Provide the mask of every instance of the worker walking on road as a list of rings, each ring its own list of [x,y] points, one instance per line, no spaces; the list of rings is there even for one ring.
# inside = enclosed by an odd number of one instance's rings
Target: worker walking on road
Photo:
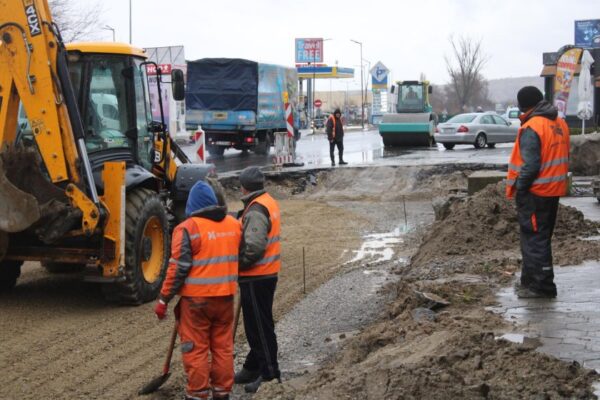
[[[509,198],[516,197],[516,204],[521,237],[522,263],[521,281],[517,288],[517,295],[522,298],[554,298],[558,294],[554,281],[551,240],[556,220],[560,195],[564,196],[567,191],[567,181],[570,140],[568,127],[564,120],[558,117],[557,108],[543,100],[543,94],[535,87],[529,86],[522,88],[518,93],[519,108],[524,114],[519,117],[522,123],[518,133],[509,163],[506,192]]]
[[[239,256],[239,281],[244,327],[250,350],[241,369],[235,376],[235,383],[243,384],[246,392],[255,393],[263,382],[275,379],[280,380],[280,373],[277,356],[278,348],[273,317],[273,301],[281,265],[280,248],[280,211],[278,203],[264,190],[264,176],[258,167],[248,167],[241,172],[240,181],[242,187],[244,208],[240,213],[243,227],[242,241]]]
[[[218,205],[213,189],[206,182],[200,181],[194,185],[187,200],[186,211],[187,219],[176,227],[173,234],[171,256],[167,272],[155,310],[158,319],[165,318],[168,303],[176,295],[180,295],[181,299],[175,309],[184,367],[187,376],[186,399],[208,399],[212,393],[212,399],[228,399],[234,381],[233,350],[233,296],[237,289],[238,267],[238,251],[241,239],[241,223],[226,213],[226,208]]]
[[[326,125],[326,131],[330,145],[330,155],[332,166],[335,166],[335,162],[334,151],[337,145],[339,156],[339,165],[344,165],[348,164],[343,160],[344,145],[343,144],[344,131],[342,122],[341,117],[341,112],[339,108],[334,110],[334,112],[328,119]]]

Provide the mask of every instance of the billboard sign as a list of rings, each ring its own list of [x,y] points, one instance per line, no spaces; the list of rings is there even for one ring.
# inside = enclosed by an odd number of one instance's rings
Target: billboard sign
[[[372,76],[372,90],[388,89],[388,81],[389,69],[385,65],[378,61],[373,67],[370,72]]]
[[[600,18],[595,20],[585,20],[575,21],[575,46],[586,48],[600,48]]]
[[[295,38],[295,59],[296,63],[322,63],[324,59],[323,54],[323,38]]]
[[[173,69],[182,69],[185,75],[187,68],[183,46],[170,46],[168,47],[157,47],[145,49],[148,55],[148,61],[155,62],[162,71],[161,92],[165,121],[172,137],[187,137],[185,119],[185,107],[184,102],[174,100],[172,95],[171,80],[170,74]],[[153,120],[160,120],[160,111],[158,99],[157,72],[156,66],[150,64],[146,65],[149,83],[149,94],[151,102],[151,109]]]
[[[582,52],[582,48],[571,48],[563,53],[558,60],[554,86],[554,104],[557,108],[561,118],[564,118],[567,112],[567,105],[571,87],[577,66],[579,62]]]

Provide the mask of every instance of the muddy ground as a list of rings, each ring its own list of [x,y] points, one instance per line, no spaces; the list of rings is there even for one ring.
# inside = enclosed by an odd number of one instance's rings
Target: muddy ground
[[[260,399],[499,399],[594,399],[592,384],[598,379],[596,371],[583,369],[579,364],[561,361],[534,351],[540,343],[532,342],[518,345],[499,338],[503,333],[511,330],[510,324],[484,308],[495,303],[495,294],[499,287],[510,284],[519,265],[518,236],[513,204],[503,198],[502,184],[493,186],[470,198],[460,198],[451,205],[448,212],[428,229],[408,266],[395,268],[400,280],[387,286],[386,291],[392,298],[378,321],[347,340],[342,350],[318,370],[290,380],[281,385],[271,384],[258,393]],[[559,223],[554,239],[556,260],[561,264],[573,264],[585,259],[598,257],[598,242],[581,239],[598,234],[598,225],[585,220],[577,210],[560,206]]]
[[[432,199],[450,194],[461,194],[466,187],[467,170],[457,166],[418,168],[342,168],[329,172],[299,173],[269,180],[268,188],[281,202],[283,213],[283,265],[275,305],[284,383],[266,385],[255,398],[306,399],[495,398],[592,398],[590,384],[595,374],[532,351],[535,346],[518,346],[494,338],[510,328],[502,319],[485,311],[484,306],[495,302],[493,295],[499,286],[509,284],[518,265],[518,251],[510,233],[513,223],[509,203],[500,203],[496,222],[478,219],[488,213],[467,214],[469,199],[454,203],[454,215],[464,214],[461,220],[434,221]],[[105,303],[97,286],[84,284],[74,275],[49,275],[36,264],[28,264],[15,291],[0,297],[0,365],[4,365],[0,397],[8,399],[137,399],[136,390],[160,371],[173,318],[158,324],[152,312],[152,304],[139,307],[115,307]],[[488,232],[498,232],[489,243],[506,235],[507,246],[481,246],[470,254],[453,254],[452,249],[460,239],[456,232],[468,232],[477,241]],[[173,375],[160,391],[146,398],[156,400],[180,398],[184,379],[177,351],[173,363]],[[557,256],[567,261],[591,249],[596,243],[581,244],[577,237],[565,235],[566,246]],[[431,292],[449,301],[451,305],[431,311],[421,292]],[[231,209],[239,208],[238,188],[234,179],[224,180]],[[506,219],[506,229],[476,231],[464,224],[465,217],[469,223],[494,226]],[[367,241],[389,241],[389,251],[370,252]],[[307,295],[302,292],[302,247],[306,253]],[[573,229],[596,229],[574,216]],[[495,195],[489,192],[476,205],[488,204]],[[237,353],[244,354],[243,337],[238,337]]]
[[[116,307],[105,302],[98,287],[81,282],[78,275],[50,275],[37,264],[29,263],[24,266],[22,275],[14,292],[0,296],[0,365],[4,366],[0,386],[0,399],[37,399],[41,397],[55,399],[135,399],[138,388],[160,371],[173,321],[171,314],[166,322],[158,323],[152,311],[152,304],[136,307]],[[324,203],[301,199],[283,199],[281,203],[283,224],[282,231],[282,251],[283,263],[274,314],[278,318],[287,313],[303,294],[302,248],[305,248],[307,271],[306,286],[309,293],[333,276],[352,255],[347,251],[360,247],[360,233],[367,222],[364,217]],[[166,391],[158,394],[159,398],[172,398],[181,394],[182,370],[177,351],[173,363],[174,378],[166,385]]]

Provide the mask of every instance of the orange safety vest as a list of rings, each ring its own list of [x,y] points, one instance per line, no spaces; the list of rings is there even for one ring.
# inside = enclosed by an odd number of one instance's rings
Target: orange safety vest
[[[235,294],[237,287],[239,246],[241,239],[241,225],[236,219],[227,215],[224,220],[218,222],[205,218],[191,217],[197,228],[197,233],[193,234],[190,239],[194,253],[192,267],[179,293],[181,296],[194,297],[204,297],[227,296]]]
[[[514,197],[516,190],[516,181],[523,163],[521,156],[519,142],[522,132],[529,127],[536,132],[540,140],[541,146],[541,165],[539,173],[529,190],[533,194],[543,197],[565,196],[567,189],[567,181],[570,141],[569,130],[565,121],[559,117],[553,121],[547,118],[536,116],[524,123],[519,130],[511,156],[508,168],[506,194],[508,198]]]
[[[279,273],[281,266],[281,252],[280,239],[281,225],[279,204],[267,193],[264,193],[253,200],[246,209],[247,211],[253,203],[257,203],[262,205],[268,210],[271,226],[270,232],[268,234],[268,240],[266,249],[262,259],[258,261],[250,268],[239,273],[240,276],[252,276],[271,275]],[[242,221],[244,217],[246,212],[243,212]]]
[[[331,119],[333,124],[332,127],[332,138],[335,138],[336,134],[336,119],[334,114],[331,114],[329,117],[329,119]]]

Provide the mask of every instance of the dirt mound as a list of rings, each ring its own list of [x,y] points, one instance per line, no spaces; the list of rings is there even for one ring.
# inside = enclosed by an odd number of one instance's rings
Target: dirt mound
[[[450,285],[440,285],[432,283],[402,282],[393,287],[397,297],[389,307],[383,320],[363,331],[359,336],[349,339],[343,353],[312,376],[296,378],[281,385],[269,385],[259,392],[257,399],[399,399],[480,399],[484,398],[503,399],[529,398],[552,399],[595,399],[590,385],[598,378],[595,371],[586,370],[576,363],[566,363],[535,351],[535,343],[516,344],[497,338],[494,332],[502,328],[504,323],[499,316],[485,312],[478,304],[491,301],[486,285],[457,283]],[[446,311],[438,312],[432,320],[417,321],[413,311],[423,303],[414,292],[415,287],[426,286],[435,290],[445,288],[448,292],[465,293],[468,289],[479,294],[474,298],[468,299],[464,296],[462,302],[456,297],[452,306]]]
[[[502,317],[484,309],[496,303],[495,294],[499,287],[511,281],[518,266],[519,244],[518,227],[514,203],[505,199],[503,185],[488,187],[474,196],[457,200],[445,218],[434,223],[408,268],[398,269],[401,280],[388,286],[390,301],[380,320],[346,341],[342,352],[316,372],[292,379],[282,384],[267,384],[257,395],[257,399],[485,399],[595,399],[592,386],[598,376],[595,371],[585,369],[577,363],[568,363],[535,351],[540,342],[534,339],[521,344],[511,343],[498,336],[513,329]],[[579,237],[597,234],[598,225],[588,221],[575,209],[561,206],[554,242],[555,256],[562,261],[571,261],[600,254],[598,241],[583,241]],[[442,308],[432,308],[427,299],[440,297],[451,304]],[[429,292],[434,296],[422,296]]]
[[[422,245],[412,261],[413,267],[419,267],[440,259],[447,261],[447,256],[473,256],[489,250],[519,252],[519,229],[514,201],[507,199],[504,194],[504,184],[488,185],[488,187],[472,196],[456,200],[450,207],[446,217],[436,222],[424,239]],[[600,253],[600,244],[596,241],[584,241],[579,238],[597,235],[600,224],[585,220],[582,213],[575,208],[560,205],[553,241],[555,263],[562,265],[579,263],[587,258],[596,258]]]
[[[569,163],[570,163],[570,171],[577,175],[587,176],[600,175],[600,133],[592,133],[594,134],[579,135],[571,137],[571,147]]]
[[[459,170],[454,166],[418,167],[386,167],[372,168],[344,168],[321,172],[316,177],[318,185],[307,185],[304,195],[311,200],[364,201],[378,201],[387,202],[402,201],[402,199],[418,199],[429,198],[439,195],[445,195],[450,191],[457,191],[466,190],[468,176],[471,170]]]

